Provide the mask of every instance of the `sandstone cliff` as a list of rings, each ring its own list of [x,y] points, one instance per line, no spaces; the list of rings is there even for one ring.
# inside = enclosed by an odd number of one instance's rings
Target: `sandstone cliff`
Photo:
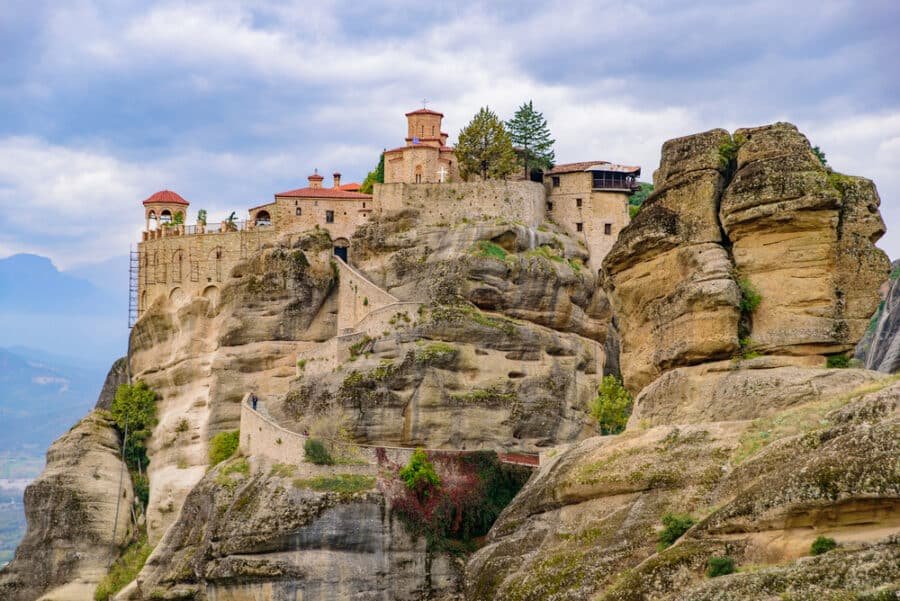
[[[328,235],[316,230],[249,252],[222,283],[220,299],[198,298],[179,306],[159,297],[134,328],[128,360],[130,371],[160,393],[159,422],[150,441],[148,532],[156,548],[139,576],[117,599],[396,599],[485,600],[865,598],[898,593],[900,383],[869,369],[828,369],[827,358],[846,354],[859,339],[878,302],[877,286],[887,275],[887,258],[873,246],[883,230],[875,188],[868,180],[835,174],[820,164],[803,136],[789,123],[735,131],[716,130],[666,142],[653,194],[606,258],[599,278],[583,246],[548,223],[536,229],[500,220],[434,225],[408,210],[368,222],[352,237],[350,255],[356,269],[333,262]],[[384,468],[347,458],[333,466],[276,462],[261,454],[207,466],[209,441],[216,433],[238,428],[241,398],[252,389],[262,398],[265,417],[296,433],[327,423],[345,443],[542,452],[543,464],[503,513],[474,557],[450,554],[412,532],[392,508]],[[0,576],[0,591],[27,600],[55,588],[54,598],[85,598],[117,548],[101,545],[116,488],[118,438],[99,413],[93,413],[50,450],[43,494],[29,493],[29,534],[15,563]],[[602,374],[619,369],[635,398],[634,412],[623,435],[599,437],[588,409]],[[52,530],[38,518],[85,494],[98,506],[83,516],[97,534],[78,539],[73,522]],[[672,546],[657,547],[665,514],[689,514],[694,523]],[[742,571],[711,580],[703,575],[713,556],[728,556]],[[808,558],[810,543],[821,534],[837,540],[838,550]],[[49,575],[35,585],[31,573]]]
[[[487,545],[472,558],[467,569],[467,600],[611,599],[748,599],[890,596],[897,594],[900,521],[900,473],[897,468],[900,386],[875,371],[826,368],[826,355],[846,353],[859,340],[878,301],[877,286],[887,273],[887,258],[873,244],[884,231],[872,182],[831,173],[819,163],[805,138],[789,123],[736,131],[715,130],[665,143],[656,190],[604,260],[604,282],[621,334],[621,370],[627,386],[638,395],[627,431],[619,436],[591,438],[552,458],[517,496],[492,529]],[[668,549],[657,546],[664,514],[690,515],[695,524]],[[744,571],[712,580],[704,576],[708,561],[716,556],[730,558]],[[810,543],[822,534],[837,540],[841,550],[810,559]]]
[[[17,549],[15,558],[0,574],[0,598],[10,601],[32,601],[39,599],[62,601],[82,601],[92,598],[94,588],[132,535],[131,510],[133,499],[131,480],[120,458],[119,436],[109,419],[96,409],[51,445],[47,453],[47,465],[38,479],[28,486],[25,493],[25,504],[28,527],[26,535]]]
[[[900,271],[900,262],[896,261],[892,264],[891,276],[883,286],[883,298],[869,324],[866,334],[858,345],[855,357],[863,363],[866,368],[889,373],[895,373],[900,370],[900,337],[898,333],[900,329],[900,287],[897,276]]]
[[[878,209],[880,200],[871,181],[830,172],[818,161],[805,137],[788,123],[728,132],[717,130],[665,142],[655,190],[633,222],[624,231],[604,262],[607,287],[622,335],[621,365],[625,383],[635,394],[666,370],[753,353],[807,357],[847,353],[863,334],[878,303],[877,288],[888,272],[888,258],[873,245],[885,230]]]

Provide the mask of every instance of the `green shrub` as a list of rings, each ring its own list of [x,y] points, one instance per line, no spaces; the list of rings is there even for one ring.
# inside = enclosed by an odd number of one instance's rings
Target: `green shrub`
[[[133,580],[143,567],[152,549],[147,540],[146,535],[142,535],[138,540],[133,542],[126,548],[121,557],[114,562],[106,575],[99,583],[94,594],[95,601],[106,601],[111,598]]]
[[[760,294],[749,279],[743,278],[738,280],[738,284],[740,288],[741,294],[740,308],[742,313],[747,314],[752,314],[758,307],[761,302],[762,298]]]
[[[500,246],[490,241],[479,241],[477,245],[478,253],[479,256],[494,258],[503,261],[507,258],[507,251]]]
[[[317,465],[330,465],[334,464],[334,460],[324,445],[319,439],[309,438],[304,442],[304,451],[306,460]]]
[[[141,502],[144,507],[146,507],[149,501],[149,480],[146,473],[133,472],[131,474],[134,493],[136,498]]]
[[[630,219],[634,219],[640,211],[641,207],[642,206],[636,205],[628,205]]]
[[[694,521],[692,517],[688,515],[665,514],[661,518],[664,528],[659,534],[658,539],[658,548],[661,550],[670,546],[694,525]]]
[[[822,536],[818,536],[811,545],[811,553],[814,555],[820,555],[829,552],[837,547],[837,543],[833,538]]]
[[[157,423],[156,393],[147,386],[145,382],[139,380],[133,384],[124,384],[119,386],[111,406],[110,412],[118,430],[124,436],[127,427],[128,437],[124,442],[125,461],[130,469],[144,469],[149,462],[146,452],[146,440],[150,437],[152,429]]]
[[[835,355],[831,355],[827,357],[826,364],[828,368],[846,368],[850,367],[850,357],[842,354],[837,354]]]
[[[187,432],[190,428],[190,422],[186,418],[182,418],[178,423],[175,429],[176,433],[182,433]]]
[[[440,487],[440,479],[435,470],[433,465],[429,460],[424,450],[420,448],[415,450],[408,464],[401,469],[399,473],[400,478],[404,481],[408,489],[414,492],[420,498],[425,498],[431,495],[434,490]]]
[[[210,466],[215,465],[227,459],[232,456],[239,446],[239,430],[221,432],[215,435],[211,440],[208,454]]]
[[[707,576],[711,578],[730,574],[735,572],[735,563],[733,558],[726,556],[722,557],[718,556],[714,556],[709,558],[707,565]]]
[[[338,474],[330,476],[319,476],[308,479],[302,479],[298,478],[293,481],[294,486],[298,488],[307,488],[321,492],[334,492],[347,495],[365,491],[373,488],[375,484],[375,478],[370,476],[350,474]]]
[[[598,395],[593,401],[590,407],[590,412],[593,417],[598,420],[601,434],[605,435],[618,434],[624,430],[633,407],[633,400],[630,394],[624,387],[619,379],[612,375],[604,376],[598,391]]]

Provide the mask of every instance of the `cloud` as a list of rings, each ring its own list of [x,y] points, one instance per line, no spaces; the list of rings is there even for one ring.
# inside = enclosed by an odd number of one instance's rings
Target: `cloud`
[[[782,2],[755,0],[721,10],[697,1],[662,3],[653,1],[481,2],[466,4],[247,1],[163,1],[141,6],[109,0],[76,0],[70,3],[37,3],[32,10],[0,19],[0,138],[0,255],[25,250],[45,253],[64,266],[118,256],[135,241],[142,222],[139,201],[158,189],[173,188],[215,218],[269,199],[274,192],[302,186],[312,169],[343,172],[345,181],[361,179],[375,164],[379,150],[402,143],[405,111],[416,107],[423,96],[446,114],[445,127],[453,139],[479,106],[488,105],[506,118],[527,98],[545,113],[554,134],[558,161],[604,159],[640,165],[649,180],[665,139],[715,127],[733,128],[784,119],[797,123],[841,171],[871,177],[878,184],[890,233],[882,245],[900,257],[900,212],[893,208],[900,193],[899,86],[884,58],[900,54],[900,4],[879,0],[862,5],[845,0]]]

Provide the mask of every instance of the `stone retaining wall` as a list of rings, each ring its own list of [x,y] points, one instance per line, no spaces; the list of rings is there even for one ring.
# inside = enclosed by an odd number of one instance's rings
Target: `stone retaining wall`
[[[356,325],[372,312],[391,304],[398,302],[397,298],[375,285],[359,272],[339,259],[334,259],[338,267],[339,279],[338,304],[338,334],[344,334],[357,330]]]
[[[545,189],[540,183],[526,181],[488,181],[433,184],[408,184],[404,183],[376,184],[374,197],[377,217],[382,218],[391,213],[410,208],[418,212],[420,222],[425,225],[451,225],[465,220],[472,221],[497,220],[522,223],[527,226],[536,227],[544,221],[545,209]]]

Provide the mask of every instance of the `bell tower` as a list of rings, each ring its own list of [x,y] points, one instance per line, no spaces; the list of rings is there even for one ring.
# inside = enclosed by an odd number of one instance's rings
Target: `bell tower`
[[[184,224],[189,202],[175,192],[168,190],[162,190],[152,195],[143,201],[145,216],[145,231],[151,231],[151,221],[155,229],[164,224],[179,221]],[[180,218],[176,216],[180,214]]]
[[[426,145],[433,146],[438,148],[442,146],[442,137],[441,126],[443,114],[426,108],[422,108],[405,114],[408,121],[408,131],[406,139],[407,146],[420,145]]]

